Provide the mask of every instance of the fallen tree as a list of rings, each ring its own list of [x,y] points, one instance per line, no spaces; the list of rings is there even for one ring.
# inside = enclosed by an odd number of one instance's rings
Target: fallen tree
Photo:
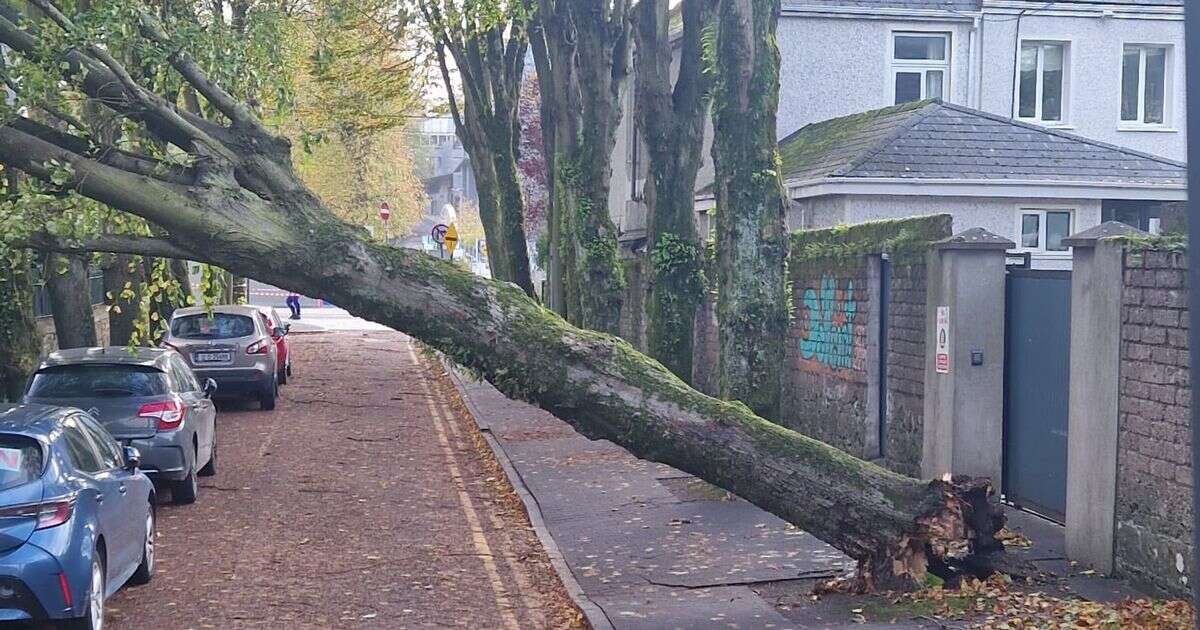
[[[294,291],[324,297],[355,314],[406,332],[482,375],[507,395],[532,401],[565,420],[589,438],[608,439],[642,458],[666,463],[733,492],[822,539],[857,560],[865,586],[917,585],[930,567],[940,573],[955,567],[983,564],[999,546],[994,536],[1002,522],[984,481],[920,481],[896,474],[758,417],[740,403],[720,401],[697,392],[660,365],[611,335],[575,328],[512,285],[484,279],[421,253],[372,243],[365,231],[336,219],[294,174],[287,142],[270,132],[247,108],[210,80],[197,63],[172,41],[154,17],[142,16],[140,26],[148,45],[229,121],[224,125],[189,114],[135,82],[101,46],[84,43],[64,50],[39,45],[39,36],[10,4],[0,5],[0,41],[22,56],[53,55],[68,67],[63,79],[192,156],[190,165],[164,164],[149,156],[93,152],[85,139],[18,117],[0,128],[0,163],[143,218],[165,230],[163,238],[110,235],[91,241],[58,240],[50,234],[9,235],[59,252],[100,251],[199,260]],[[35,0],[64,32],[75,26],[45,0]]]

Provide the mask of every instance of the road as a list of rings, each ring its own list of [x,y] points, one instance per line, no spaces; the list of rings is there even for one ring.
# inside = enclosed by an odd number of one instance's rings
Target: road
[[[191,506],[161,506],[158,572],[150,586],[125,588],[110,600],[110,628],[224,628],[239,627],[304,628],[456,626],[478,628],[576,627],[581,623],[503,474],[472,423],[462,413],[454,389],[402,334],[388,331],[345,331],[294,335],[295,379],[285,387],[277,410],[263,413],[250,403],[222,405],[218,419],[219,471],[202,485],[199,501]]]

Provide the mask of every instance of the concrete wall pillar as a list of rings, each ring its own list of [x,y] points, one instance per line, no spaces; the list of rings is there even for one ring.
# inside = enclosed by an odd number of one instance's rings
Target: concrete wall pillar
[[[977,227],[935,243],[929,259],[922,475],[927,478],[941,478],[946,474],[988,477],[999,488],[1002,462],[1006,251],[1016,245],[1011,241]],[[939,338],[943,333],[946,337],[941,347],[948,356],[939,360]],[[939,308],[944,324],[939,324]]]
[[[1124,248],[1119,243],[1101,240],[1105,237],[1144,233],[1122,223],[1109,222],[1075,235],[1062,241],[1073,248],[1073,265],[1071,281],[1070,367],[1066,505],[1066,551],[1070,559],[1087,564],[1104,574],[1113,571],[1117,473],[1118,405],[1120,382],[1121,320]]]

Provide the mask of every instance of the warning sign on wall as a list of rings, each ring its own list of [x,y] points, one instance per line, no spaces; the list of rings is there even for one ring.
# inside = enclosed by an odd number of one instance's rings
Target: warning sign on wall
[[[938,306],[936,316],[935,370],[937,373],[946,374],[950,372],[950,351],[949,308],[946,306]]]

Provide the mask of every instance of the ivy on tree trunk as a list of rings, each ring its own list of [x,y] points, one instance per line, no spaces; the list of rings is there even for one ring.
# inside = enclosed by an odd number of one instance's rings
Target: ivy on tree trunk
[[[679,43],[679,70],[672,89],[671,75],[672,59],[668,2],[664,0],[645,0],[637,6],[635,31],[636,51],[635,112],[638,135],[644,139],[648,154],[648,172],[643,197],[647,212],[647,288],[646,311],[648,353],[685,381],[692,379],[694,321],[703,293],[702,256],[694,211],[695,184],[700,164],[713,74],[705,71],[702,55],[703,29],[713,21],[717,0],[690,0],[681,4],[682,32]]]
[[[785,286],[785,264],[787,252],[784,193],[779,168],[776,133],[780,56],[775,37],[780,0],[721,0],[716,37],[716,65],[718,76],[713,103],[714,137],[712,152],[715,165],[718,335],[719,341],[719,390],[722,397],[744,401],[755,412],[767,418],[777,418],[789,304]]]
[[[40,337],[37,331],[33,305],[33,289],[31,265],[31,257],[28,252],[12,251],[0,245],[4,263],[0,267],[0,400],[16,401],[21,398],[27,379],[36,367],[37,359],[41,352]]]

